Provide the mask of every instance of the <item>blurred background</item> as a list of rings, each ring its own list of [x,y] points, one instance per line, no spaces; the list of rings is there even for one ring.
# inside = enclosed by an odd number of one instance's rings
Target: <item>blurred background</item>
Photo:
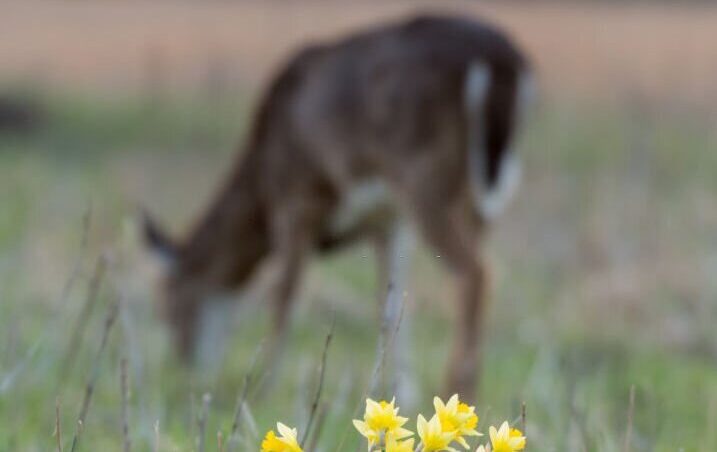
[[[241,306],[224,368],[211,378],[182,370],[175,361],[154,304],[153,267],[147,262],[131,218],[140,203],[162,219],[176,235],[183,233],[201,212],[235,156],[255,102],[273,71],[293,52],[310,42],[337,37],[365,26],[430,10],[484,18],[501,25],[533,57],[540,85],[540,102],[518,144],[526,162],[524,186],[512,207],[494,226],[488,245],[493,279],[483,380],[477,409],[484,430],[489,422],[519,417],[521,402],[526,401],[531,450],[642,451],[717,450],[717,9],[713,2],[590,1],[438,2],[36,2],[0,2],[0,449],[28,451],[54,448],[55,401],[59,399],[65,446],[73,434],[88,377],[99,375],[81,439],[85,450],[119,450],[121,442],[119,356],[127,356],[130,383],[129,428],[136,450],[150,450],[158,436],[161,450],[194,450],[203,432],[208,450],[217,450],[217,432],[229,435],[235,403],[253,352],[268,328],[268,312],[259,299]],[[258,450],[259,436],[277,420],[302,428],[311,405],[325,335],[335,311],[337,329],[328,360],[322,407],[327,414],[315,450],[355,450],[360,441],[349,425],[371,372],[379,326],[375,322],[374,265],[362,246],[312,264],[296,313],[285,370],[271,393],[251,403],[240,428],[239,450]],[[426,409],[444,374],[439,363],[447,351],[453,295],[449,278],[425,251],[415,260],[407,307],[414,317],[413,361]],[[118,321],[99,360],[95,359],[107,310],[118,293],[122,299]],[[197,426],[204,392],[213,394],[204,429]],[[634,415],[630,415],[630,388],[634,387]],[[107,272],[96,264],[105,255]]]

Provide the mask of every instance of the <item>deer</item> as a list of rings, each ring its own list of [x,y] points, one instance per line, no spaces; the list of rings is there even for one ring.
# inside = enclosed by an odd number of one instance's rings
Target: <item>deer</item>
[[[275,285],[271,296],[272,326],[270,350],[280,349],[301,275],[311,255],[331,252],[364,239],[375,244],[380,290],[388,291],[387,271],[399,260],[401,237],[408,223],[440,261],[455,281],[458,296],[446,381],[447,391],[471,398],[478,384],[488,269],[480,252],[488,229],[516,190],[520,176],[520,161],[513,145],[531,90],[532,71],[527,58],[503,31],[484,21],[453,16],[422,15],[376,26],[336,40],[309,45],[289,59],[263,93],[236,161],[208,208],[183,240],[172,239],[148,214],[144,219],[144,236],[149,247],[167,262],[162,285],[166,314],[181,357],[190,362],[196,357],[200,335],[205,335],[202,318],[215,297],[242,290],[265,259],[275,258]]]

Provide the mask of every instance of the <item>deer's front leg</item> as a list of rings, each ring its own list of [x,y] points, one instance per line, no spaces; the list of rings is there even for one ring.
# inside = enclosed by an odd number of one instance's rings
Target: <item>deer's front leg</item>
[[[311,219],[305,212],[292,208],[286,208],[276,212],[272,219],[272,236],[273,256],[275,263],[275,284],[271,295],[272,323],[272,329],[268,338],[265,356],[265,366],[269,374],[275,373],[278,364],[280,363],[288,328],[293,302],[296,297],[297,288],[312,242],[313,232]]]

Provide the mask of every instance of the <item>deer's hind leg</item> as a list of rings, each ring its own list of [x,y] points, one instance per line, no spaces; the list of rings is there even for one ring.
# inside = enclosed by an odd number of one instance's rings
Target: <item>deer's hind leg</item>
[[[459,198],[450,203],[427,203],[423,197],[424,203],[419,200],[413,205],[418,226],[424,238],[436,255],[447,267],[455,279],[458,291],[458,301],[453,330],[453,346],[449,359],[446,387],[447,395],[456,393],[469,400],[474,399],[477,388],[481,353],[480,346],[482,330],[486,280],[485,268],[477,250],[480,239],[480,224],[475,221],[475,215],[467,199]]]

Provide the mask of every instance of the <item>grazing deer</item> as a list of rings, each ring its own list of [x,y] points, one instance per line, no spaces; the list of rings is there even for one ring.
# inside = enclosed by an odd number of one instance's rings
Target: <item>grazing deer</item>
[[[279,264],[273,312],[276,339],[283,334],[299,277],[311,251],[329,251],[364,238],[376,242],[380,269],[386,269],[395,249],[397,225],[407,218],[456,279],[459,291],[453,350],[449,358],[448,389],[470,397],[476,387],[486,271],[477,252],[485,230],[515,188],[520,171],[511,145],[530,77],[527,61],[505,35],[487,24],[462,18],[419,17],[409,21],[381,27],[329,44],[309,47],[291,59],[269,87],[259,105],[239,160],[208,210],[185,241],[174,242],[146,217],[145,233],[148,244],[171,262],[166,278],[167,310],[182,356],[192,359],[209,299],[244,286],[260,262],[272,254]]]

